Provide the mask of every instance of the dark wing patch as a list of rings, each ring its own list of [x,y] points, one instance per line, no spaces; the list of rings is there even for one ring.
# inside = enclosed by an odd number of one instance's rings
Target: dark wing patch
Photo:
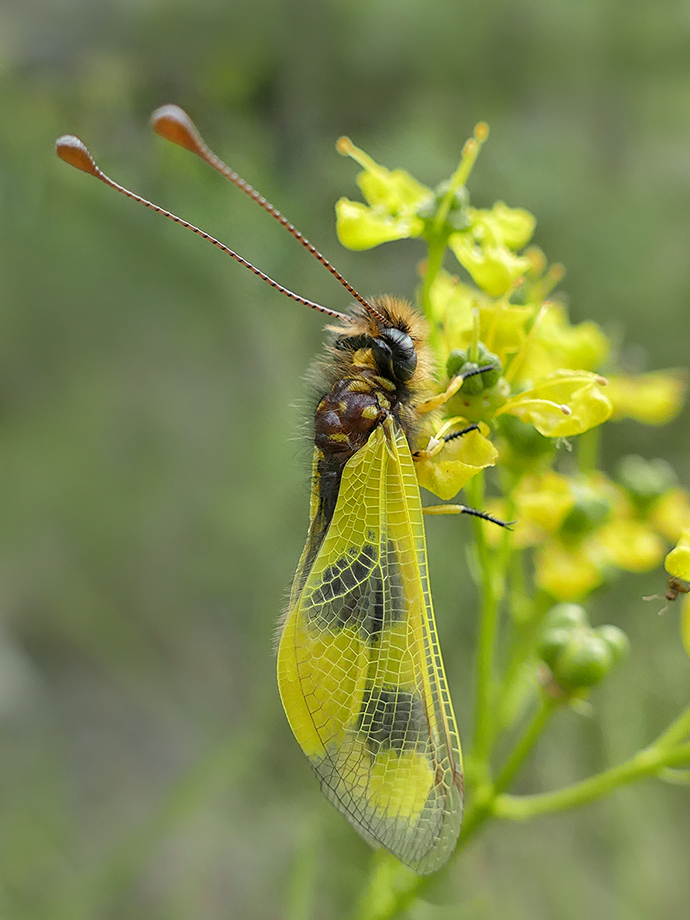
[[[382,630],[392,623],[402,621],[405,616],[405,592],[393,542],[387,540],[381,549],[371,544],[364,544],[359,550],[353,546],[333,564],[324,569],[320,581],[304,599],[309,625],[317,629],[338,630],[355,625],[365,642],[377,642]]]
[[[425,747],[428,731],[423,702],[418,695],[393,686],[384,686],[367,691],[364,696],[357,727],[364,737],[365,744],[374,756],[385,750],[393,750],[399,753]]]

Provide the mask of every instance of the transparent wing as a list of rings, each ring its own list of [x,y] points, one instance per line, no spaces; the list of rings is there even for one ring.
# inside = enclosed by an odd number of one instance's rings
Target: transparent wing
[[[281,634],[278,655],[278,678],[282,700],[293,731],[319,778],[324,793],[368,841],[385,847],[420,874],[435,871],[450,857],[460,831],[463,801],[460,748],[436,633],[428,581],[425,540],[419,492],[412,459],[404,432],[390,419],[373,431],[366,445],[346,463],[332,522],[297,597],[293,597]]]

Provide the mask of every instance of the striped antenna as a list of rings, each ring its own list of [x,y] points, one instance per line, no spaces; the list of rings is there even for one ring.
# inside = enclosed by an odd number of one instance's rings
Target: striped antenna
[[[263,196],[218,157],[205,143],[194,123],[184,110],[177,105],[169,104],[156,109],[151,117],[151,125],[154,131],[162,137],[194,153],[206,163],[244,192],[273,217],[321,263],[360,304],[373,316],[387,325],[385,318],[361,295],[352,286],[308,239],[275,207]]]
[[[241,264],[274,288],[293,300],[316,310],[334,319],[351,322],[351,316],[331,309],[302,297],[281,285],[230,248],[203,230],[133,192],[111,179],[98,167],[85,144],[75,135],[63,135],[56,142],[56,152],[62,160],[96,178],[108,186],[189,230],[211,243]]]

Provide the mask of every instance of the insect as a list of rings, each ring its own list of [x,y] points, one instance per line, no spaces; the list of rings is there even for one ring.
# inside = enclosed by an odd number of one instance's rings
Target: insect
[[[667,588],[664,597],[668,603],[658,612],[661,616],[668,608],[670,603],[675,602],[680,595],[684,595],[690,593],[690,583],[676,576],[668,575]],[[652,595],[642,598],[648,600],[660,599],[661,595]]]
[[[413,453],[422,417],[443,401],[431,395],[431,358],[425,343],[425,323],[406,302],[389,297],[365,300],[288,220],[209,149],[188,116],[176,106],[166,106],[153,113],[153,130],[198,155],[271,214],[334,275],[356,301],[347,314],[335,311],[289,291],[209,234],[112,181],[101,171],[80,139],[67,134],[56,141],[57,154],[65,161],[204,238],[289,297],[334,319],[324,367],[324,384],[315,414],[313,471],[308,535],[292,586],[288,609],[280,623],[277,661],[279,692],[292,730],[316,774],[325,795],[371,845],[384,847],[418,873],[433,873],[445,863],[455,847],[463,818],[463,777],[460,744],[437,636],[428,577],[425,535]]]

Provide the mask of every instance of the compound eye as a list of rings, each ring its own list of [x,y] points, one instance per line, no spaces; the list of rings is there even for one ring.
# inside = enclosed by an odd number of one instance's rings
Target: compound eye
[[[407,333],[397,328],[391,328],[383,331],[381,335],[390,348],[391,356],[391,370],[393,378],[398,382],[404,383],[410,380],[417,366],[417,356],[413,341]]]

